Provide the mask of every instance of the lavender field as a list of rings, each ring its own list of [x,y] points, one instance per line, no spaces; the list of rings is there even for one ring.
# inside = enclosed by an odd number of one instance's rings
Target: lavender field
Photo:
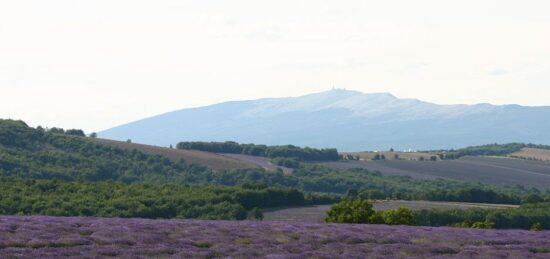
[[[368,258],[445,258],[450,257],[465,258],[550,258],[550,232],[508,231],[373,225],[348,225],[247,221],[158,220],[136,219],[36,217],[2,216],[0,220],[0,258],[58,258],[62,257],[93,258],[115,257],[120,258],[211,258],[215,257],[226,258],[365,258],[368,254]]]

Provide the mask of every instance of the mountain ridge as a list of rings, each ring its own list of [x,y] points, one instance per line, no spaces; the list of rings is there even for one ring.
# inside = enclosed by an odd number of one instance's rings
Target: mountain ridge
[[[225,102],[202,107],[178,110],[140,120],[100,132],[101,137],[118,140],[130,139],[148,144],[167,146],[182,141],[224,141],[229,140],[248,143],[259,143],[272,145],[291,144],[321,148],[334,147],[346,151],[356,151],[373,149],[406,148],[424,149],[453,148],[496,142],[530,142],[550,145],[550,138],[544,135],[550,130],[550,124],[540,119],[550,117],[550,106],[535,106],[476,104],[441,105],[414,99],[400,99],[389,93],[366,93],[340,89],[335,89],[301,96]]]

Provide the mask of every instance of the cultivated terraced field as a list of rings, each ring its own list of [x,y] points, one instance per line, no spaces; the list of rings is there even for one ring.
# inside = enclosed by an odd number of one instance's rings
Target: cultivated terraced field
[[[487,204],[471,203],[449,202],[416,201],[386,201],[383,200],[379,201],[375,201],[373,206],[375,210],[388,210],[403,207],[414,210],[425,209],[445,209],[456,208],[460,209],[477,208],[516,208],[519,206],[513,205]],[[331,205],[316,205],[318,206],[295,207],[270,210],[264,212],[264,221],[289,221],[302,222],[323,223],[326,216],[326,212],[330,209]]]
[[[550,150],[541,149],[529,148],[523,148],[523,149],[510,155],[512,157],[516,157],[524,159],[529,159],[546,161],[550,161]]]
[[[372,171],[378,171],[386,175],[404,175],[422,179],[446,178],[464,181],[501,185],[522,185],[526,187],[533,187],[543,189],[547,189],[550,184],[550,162],[540,161],[531,161],[519,159],[492,157],[463,157],[456,160],[432,161],[419,161],[397,160],[375,161],[347,161],[322,163],[330,167],[339,169],[350,168],[365,168]]]
[[[550,231],[532,232],[520,230],[491,230],[371,225],[351,225],[275,222],[236,221],[160,220],[132,219],[41,217],[28,217],[4,216],[0,219],[0,258],[202,258],[398,258],[550,258]]]
[[[260,168],[257,165],[238,159],[213,153],[191,150],[185,150],[173,149],[162,147],[147,145],[117,141],[97,138],[96,139],[90,138],[86,138],[103,144],[104,144],[124,149],[134,150],[135,149],[144,153],[164,156],[174,161],[178,161],[183,158],[187,162],[200,164],[208,167],[214,170],[236,169],[255,168]]]

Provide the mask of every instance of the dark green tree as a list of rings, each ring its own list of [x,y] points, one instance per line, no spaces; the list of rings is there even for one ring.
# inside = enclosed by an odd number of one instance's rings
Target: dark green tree
[[[385,224],[392,225],[416,225],[416,221],[415,218],[414,213],[412,210],[405,208],[400,207],[392,210],[389,210],[382,212],[382,216]]]
[[[346,223],[363,224],[371,222],[371,218],[375,214],[372,203],[367,200],[361,199],[346,199],[333,205],[327,213],[327,216],[325,220],[328,223]]]
[[[536,222],[538,223],[534,223],[531,227],[530,230],[533,231],[542,231],[542,227],[540,223]]]
[[[262,212],[260,208],[254,207],[248,214],[248,215],[247,219],[252,220],[263,220],[264,217]]]

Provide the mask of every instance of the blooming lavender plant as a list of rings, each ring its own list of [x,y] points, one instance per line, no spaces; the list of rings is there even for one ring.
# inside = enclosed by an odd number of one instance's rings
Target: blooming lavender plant
[[[129,258],[210,258],[214,257],[229,258],[404,258],[443,258],[447,257],[468,258],[550,258],[550,232],[546,231],[537,232],[518,230],[492,230],[372,225],[294,223],[281,222],[173,220],[125,219],[113,218],[35,217],[1,216],[0,221],[0,258],[102,258],[106,257]]]

